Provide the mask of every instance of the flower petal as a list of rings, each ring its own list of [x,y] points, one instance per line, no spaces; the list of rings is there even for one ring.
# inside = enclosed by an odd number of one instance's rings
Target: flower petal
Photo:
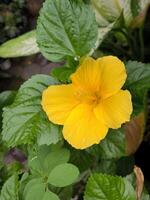
[[[116,57],[114,56],[106,56],[101,58],[100,58],[96,61],[98,64],[101,70],[101,82],[100,93],[102,98],[106,98],[110,96],[111,96],[119,91],[125,82],[127,76],[126,73],[125,67],[123,62]]]
[[[80,88],[89,90],[89,89],[93,91],[98,90],[100,85],[100,69],[96,62],[97,61],[90,57],[86,58],[85,59],[76,71],[76,72],[71,75],[71,77],[72,83]]]
[[[67,119],[64,125],[63,132],[64,138],[74,147],[78,149],[83,149],[88,147],[94,144],[98,144],[106,135],[108,131],[108,128],[95,117],[92,106],[91,106],[87,104],[80,104],[73,110]]]
[[[94,111],[96,116],[99,120],[101,120],[110,128],[115,128],[115,129],[120,127],[122,123],[126,122],[130,120],[130,116],[132,112],[132,105],[130,92],[126,90],[120,90],[118,93],[101,101],[101,103],[96,107]]]
[[[42,105],[43,109],[46,113],[50,121],[57,124],[63,125],[68,116],[71,112],[74,107],[78,105],[78,101],[75,99],[74,94],[74,89],[71,83],[67,85],[56,85],[50,86],[43,92],[42,99]]]

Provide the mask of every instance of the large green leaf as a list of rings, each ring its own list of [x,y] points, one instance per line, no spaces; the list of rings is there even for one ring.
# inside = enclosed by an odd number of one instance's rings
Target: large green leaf
[[[16,95],[16,92],[14,91],[7,90],[9,91],[5,91],[1,93],[0,94],[0,109],[1,109],[5,106],[10,105],[13,101]]]
[[[58,187],[64,187],[70,185],[76,181],[79,175],[79,171],[77,167],[75,165],[66,163],[64,164],[62,164],[55,167],[50,173],[48,178],[48,182],[52,185]]]
[[[1,93],[0,94],[0,129],[1,131],[1,127],[2,123],[1,125],[2,119],[2,110],[4,106],[7,106],[13,103],[14,99],[16,95],[16,92],[14,91],[5,91]],[[0,142],[1,144],[1,140]]]
[[[13,57],[17,57],[26,56],[38,53],[39,52],[39,48],[37,46],[36,39],[36,35],[35,31],[32,31],[25,34],[14,39],[12,39],[6,42],[0,46],[0,57],[5,58]]]
[[[133,90],[138,88],[139,89],[142,91],[146,89],[150,88],[150,64],[145,64],[140,62],[134,61],[128,61],[126,65],[127,75],[127,79],[125,85],[126,88],[129,88]]]
[[[84,4],[82,1],[75,0],[46,0],[41,10],[39,20],[38,18],[37,33],[37,41],[40,49],[44,56],[48,59],[53,61],[57,61],[64,60],[68,56],[74,57],[76,59],[80,58],[80,57],[85,55],[90,52],[91,48],[94,47],[97,37],[97,25],[94,14],[88,5]]]
[[[121,127],[121,129],[113,130],[111,129],[106,137],[100,144],[96,145],[95,145],[87,150],[88,151],[93,155],[100,155],[98,156],[102,159],[107,159],[118,158],[122,157],[126,155],[125,148],[125,136],[124,131]]]
[[[134,116],[145,109],[145,107],[147,91],[150,87],[150,64],[145,64],[140,62],[134,61],[128,61],[126,65],[127,73],[127,78],[124,88],[130,90],[130,91],[132,95],[132,99],[134,108],[133,113]]]
[[[84,200],[101,200],[99,199],[108,200],[136,200],[136,195],[134,189],[131,184],[127,180],[120,177],[107,175],[103,174],[95,174],[90,177],[86,186]]]
[[[17,175],[14,175],[12,176],[7,180],[3,186],[1,191],[0,200],[19,200],[18,191],[19,186],[18,177]]]
[[[56,82],[52,77],[45,75],[35,75],[21,86],[15,99],[12,105],[8,107],[4,108],[3,119],[3,130],[2,132],[3,140],[7,142],[8,146],[14,146],[22,144],[28,144],[34,142],[37,138],[38,136],[38,141],[40,144],[40,138],[43,138],[43,135],[46,135],[47,139],[45,142],[46,144],[57,143],[60,138],[59,127],[55,127],[55,132],[53,127],[56,126],[50,122],[45,114],[42,110],[41,103],[41,98],[42,92],[47,86],[51,84],[55,84]]]

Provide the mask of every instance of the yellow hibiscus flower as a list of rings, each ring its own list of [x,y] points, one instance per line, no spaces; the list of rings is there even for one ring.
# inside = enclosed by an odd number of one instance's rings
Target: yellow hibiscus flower
[[[128,90],[121,90],[121,88],[125,82],[127,76],[124,64],[117,57],[111,56],[106,56],[95,60],[92,58],[86,58],[78,68],[75,73],[71,75],[72,84],[54,85],[50,86],[43,92],[42,99],[42,106],[48,117],[50,121],[56,124],[63,125],[63,135],[66,140],[74,147],[78,149],[83,149],[88,147],[94,144],[98,144],[101,140],[105,138],[109,128],[113,128],[116,129],[120,127],[122,123],[126,122],[130,120],[130,116],[132,112],[132,107],[131,96]]]

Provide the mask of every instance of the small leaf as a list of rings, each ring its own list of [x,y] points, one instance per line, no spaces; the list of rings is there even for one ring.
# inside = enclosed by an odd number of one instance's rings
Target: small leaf
[[[12,105],[4,109],[3,118],[3,130],[2,132],[3,140],[7,142],[8,146],[16,146],[22,144],[29,144],[35,142],[40,136],[43,137],[42,135],[47,135],[47,139],[46,144],[57,143],[60,139],[60,131],[58,125],[57,127],[57,131],[52,132],[53,130],[52,126],[56,126],[50,122],[45,114],[42,110],[41,103],[41,99],[42,91],[51,84],[55,84],[56,82],[52,77],[45,75],[35,75],[21,86],[15,99]]]
[[[49,183],[54,186],[59,187],[64,187],[70,185],[76,181],[79,175],[79,171],[77,167],[71,164],[69,164],[65,163],[67,164],[62,164],[57,166],[53,169],[49,175],[48,180]]]
[[[0,46],[0,57],[6,58],[15,57],[26,56],[38,53],[39,52],[39,48],[37,46],[36,39],[36,35],[35,31],[32,31],[25,34],[14,39],[12,39],[6,42]]]
[[[43,54],[48,60],[55,61],[65,60],[67,56],[73,57],[77,59],[89,53],[91,49],[95,44],[97,36],[97,25],[94,14],[91,9],[89,5],[84,4],[82,1],[64,0],[46,0],[41,10],[39,20],[38,18],[37,33],[37,41],[40,49]]]
[[[59,200],[59,197],[54,193],[48,190],[46,190],[46,185],[44,184],[42,179],[39,179],[35,178],[31,180],[27,183],[27,184],[24,190],[23,195],[23,199],[28,200],[35,200],[33,199],[40,200]]]
[[[126,155],[125,140],[125,136],[124,131],[121,127],[121,129],[113,130],[111,129],[105,139],[97,145],[95,145],[87,150],[88,151],[94,155],[99,155],[101,159],[107,159],[118,158],[122,157]]]
[[[49,191],[47,191],[44,195],[43,199],[41,200],[60,200],[58,196],[54,193]]]
[[[99,199],[108,200],[135,200],[136,198],[135,192],[134,189],[131,184],[127,180],[120,177],[107,175],[103,174],[95,174],[90,177],[86,186],[84,200],[101,200]]]
[[[36,183],[30,187],[27,194],[26,193],[25,200],[34,200],[32,199],[41,200],[43,198],[45,191],[45,187],[44,183]]]
[[[70,157],[70,153],[69,150],[62,148],[57,149],[53,150],[52,151],[49,147],[49,152],[44,154],[42,150],[45,146],[43,146],[38,152],[37,156],[33,157],[34,158],[29,159],[29,165],[32,171],[32,172],[44,177],[49,175],[49,174],[53,169],[54,168],[58,165],[68,162]]]
[[[69,82],[69,78],[70,76],[74,71],[74,69],[73,68],[69,68],[64,66],[64,67],[57,68],[53,68],[51,72],[51,75],[55,78],[56,78],[61,82],[65,82],[63,83]]]
[[[28,196],[29,191],[32,187],[33,186],[38,184],[41,185],[42,184],[43,185],[42,181],[44,181],[40,178],[34,178],[29,181],[28,182],[25,186],[23,193],[23,199],[26,199],[27,194]]]
[[[44,164],[44,168],[47,173],[51,173],[49,172],[55,167],[61,164],[68,162],[70,157],[70,153],[69,150],[62,148],[61,148],[57,150],[49,153],[45,158]]]
[[[19,200],[18,192],[19,184],[17,175],[14,175],[10,177],[4,184],[1,191],[0,200]]]

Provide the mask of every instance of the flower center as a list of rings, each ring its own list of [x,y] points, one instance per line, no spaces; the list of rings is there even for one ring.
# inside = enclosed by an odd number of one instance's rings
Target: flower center
[[[92,92],[80,90],[76,91],[75,95],[76,99],[82,103],[91,104],[89,105],[97,106],[95,105],[99,104],[101,98],[99,94],[97,93],[99,92]]]

